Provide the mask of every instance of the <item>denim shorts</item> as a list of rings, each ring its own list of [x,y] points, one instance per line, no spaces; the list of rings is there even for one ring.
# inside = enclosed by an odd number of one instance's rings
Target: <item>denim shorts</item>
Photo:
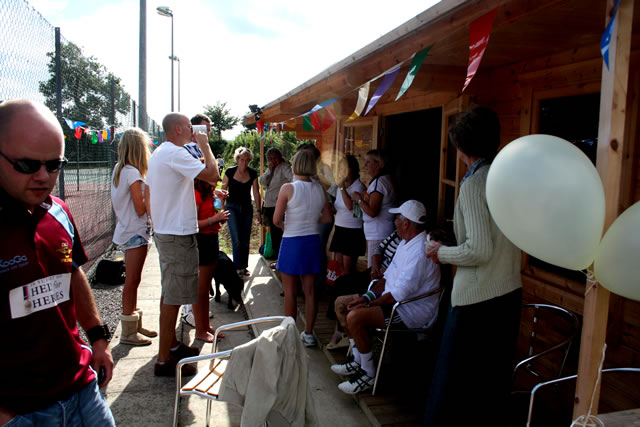
[[[121,245],[120,245],[123,250],[132,249],[146,245],[149,245],[151,239],[147,237],[138,234],[136,235],[135,235],[125,243]]]

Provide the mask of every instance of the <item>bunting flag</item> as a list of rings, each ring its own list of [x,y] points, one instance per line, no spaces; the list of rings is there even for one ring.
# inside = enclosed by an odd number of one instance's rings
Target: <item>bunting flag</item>
[[[108,129],[107,128],[106,135],[107,140],[111,140],[111,131],[112,130]]]
[[[370,82],[369,82],[360,87],[358,91],[358,97],[356,107],[354,111],[346,121],[347,122],[351,121],[359,117],[363,110],[366,104],[370,87]]]
[[[79,126],[75,128],[75,138],[79,140],[81,139],[84,130],[85,129]]]
[[[479,67],[482,58],[488,44],[489,39],[492,27],[498,8],[496,8],[472,22],[469,27],[469,62],[467,76],[462,91],[464,91],[475,75]]]
[[[329,105],[329,106],[325,108],[325,113],[321,123],[321,131],[324,132],[330,128],[335,121],[336,120],[336,116],[335,111],[333,105]]]
[[[433,46],[433,44],[428,47],[416,53],[414,56],[407,75],[394,101],[396,101],[408,90],[421,66],[428,54],[428,53]]]
[[[303,130],[308,131],[312,131],[313,129],[313,127],[311,123],[311,119],[309,116],[305,115],[304,117],[303,115]]]
[[[256,124],[258,133],[262,135],[264,131],[264,127],[265,123],[262,121],[257,121]]]
[[[104,141],[108,141],[109,137],[108,139],[108,134],[106,130],[103,130],[102,133],[102,140]]]
[[[286,121],[286,126],[290,128],[295,130],[296,126],[296,119],[294,118]]]
[[[614,7],[612,17],[607,26],[601,38],[600,46],[603,59],[608,71],[609,69],[609,52],[610,42],[617,12],[619,6],[620,0],[614,0]]]
[[[103,141],[103,136],[102,131],[98,131],[96,132],[97,134],[97,138],[99,143],[102,143]]]
[[[91,136],[92,144],[97,144],[98,140],[97,134],[95,133],[91,133],[92,137]]]
[[[318,110],[315,110],[309,115],[311,124],[313,129],[313,130],[317,130],[321,128],[321,119]]]
[[[395,80],[397,78],[401,64],[398,64],[386,73],[385,74],[383,80],[380,84],[371,98],[364,114],[366,116],[379,100],[386,92]]]
[[[62,117],[70,129],[74,130],[80,126],[85,125],[86,123],[78,121],[73,121],[67,118]]]
[[[303,114],[305,115],[309,115],[334,103],[340,97],[335,97],[333,98],[328,100],[314,106],[311,110],[306,113]]]

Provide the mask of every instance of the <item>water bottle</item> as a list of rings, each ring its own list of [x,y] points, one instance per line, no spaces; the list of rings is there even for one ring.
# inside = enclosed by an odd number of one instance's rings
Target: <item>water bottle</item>
[[[217,211],[218,210],[222,209],[222,204],[219,198],[218,197],[214,197],[214,207]]]
[[[353,203],[353,210],[352,210],[354,219],[355,218],[362,218],[362,213],[360,205],[355,201]]]

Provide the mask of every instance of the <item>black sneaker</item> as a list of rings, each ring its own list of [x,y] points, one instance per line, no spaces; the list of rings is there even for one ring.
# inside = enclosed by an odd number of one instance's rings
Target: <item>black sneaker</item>
[[[179,347],[174,350],[170,351],[171,356],[178,360],[185,359],[183,358],[198,356],[200,352],[199,348],[195,347],[191,347],[184,344],[180,342]]]
[[[168,362],[162,363],[156,362],[154,366],[154,375],[164,377],[176,377],[176,367],[178,360],[171,355],[167,361]],[[182,366],[182,376],[192,376],[197,373],[197,369],[195,364],[188,364]]]

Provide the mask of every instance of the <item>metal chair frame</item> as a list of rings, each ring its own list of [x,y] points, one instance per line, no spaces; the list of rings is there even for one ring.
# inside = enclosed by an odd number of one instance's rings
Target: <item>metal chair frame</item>
[[[555,384],[571,380],[577,378],[577,374],[565,377],[556,379],[545,382],[539,383],[531,389],[531,394],[529,402],[529,407],[527,421],[526,427],[531,427],[531,421],[533,413],[533,408],[536,392],[545,387]],[[607,369],[602,369],[601,374],[613,372],[631,372],[640,373],[640,368],[611,368]]]
[[[211,354],[202,355],[181,359],[176,366],[176,393],[174,405],[173,426],[177,426],[177,420],[180,397],[183,395],[196,395],[207,399],[206,420],[206,425],[208,427],[211,413],[211,404],[212,400],[217,400],[217,396],[215,397],[207,393],[203,393],[196,390],[183,390],[182,385],[182,380],[181,367],[186,364],[196,363],[205,360],[227,359],[231,357],[233,349],[217,352],[218,336],[220,332],[227,331],[257,324],[271,322],[282,322],[287,316],[269,316],[249,320],[222,325],[215,330]],[[224,376],[223,372],[220,377]]]
[[[571,347],[573,341],[577,335],[580,329],[580,322],[576,314],[562,307],[549,304],[539,304],[525,304],[522,308],[534,308],[533,326],[530,338],[529,352],[529,356],[517,363],[514,368],[512,377],[514,381],[519,368],[525,369],[534,376],[540,378],[540,374],[534,371],[531,367],[533,361],[552,352],[561,350],[562,348],[566,347],[558,372],[557,377],[561,375],[567,360]],[[572,327],[572,332],[567,338],[545,350],[533,355],[533,346],[532,341],[537,336],[535,327],[538,322],[538,312],[541,310],[548,310],[559,315],[570,323]]]
[[[390,333],[404,333],[427,334],[431,331],[436,323],[440,308],[440,304],[444,290],[443,286],[424,294],[397,302],[393,306],[389,319],[393,318],[396,311],[399,306],[429,297],[434,295],[439,294],[436,315],[425,327],[417,328],[393,329],[390,321],[385,328],[376,328],[373,330],[377,333],[384,333],[382,341],[379,336],[375,338],[382,342],[381,347],[372,394],[374,396],[376,392],[382,366],[385,351]]]

